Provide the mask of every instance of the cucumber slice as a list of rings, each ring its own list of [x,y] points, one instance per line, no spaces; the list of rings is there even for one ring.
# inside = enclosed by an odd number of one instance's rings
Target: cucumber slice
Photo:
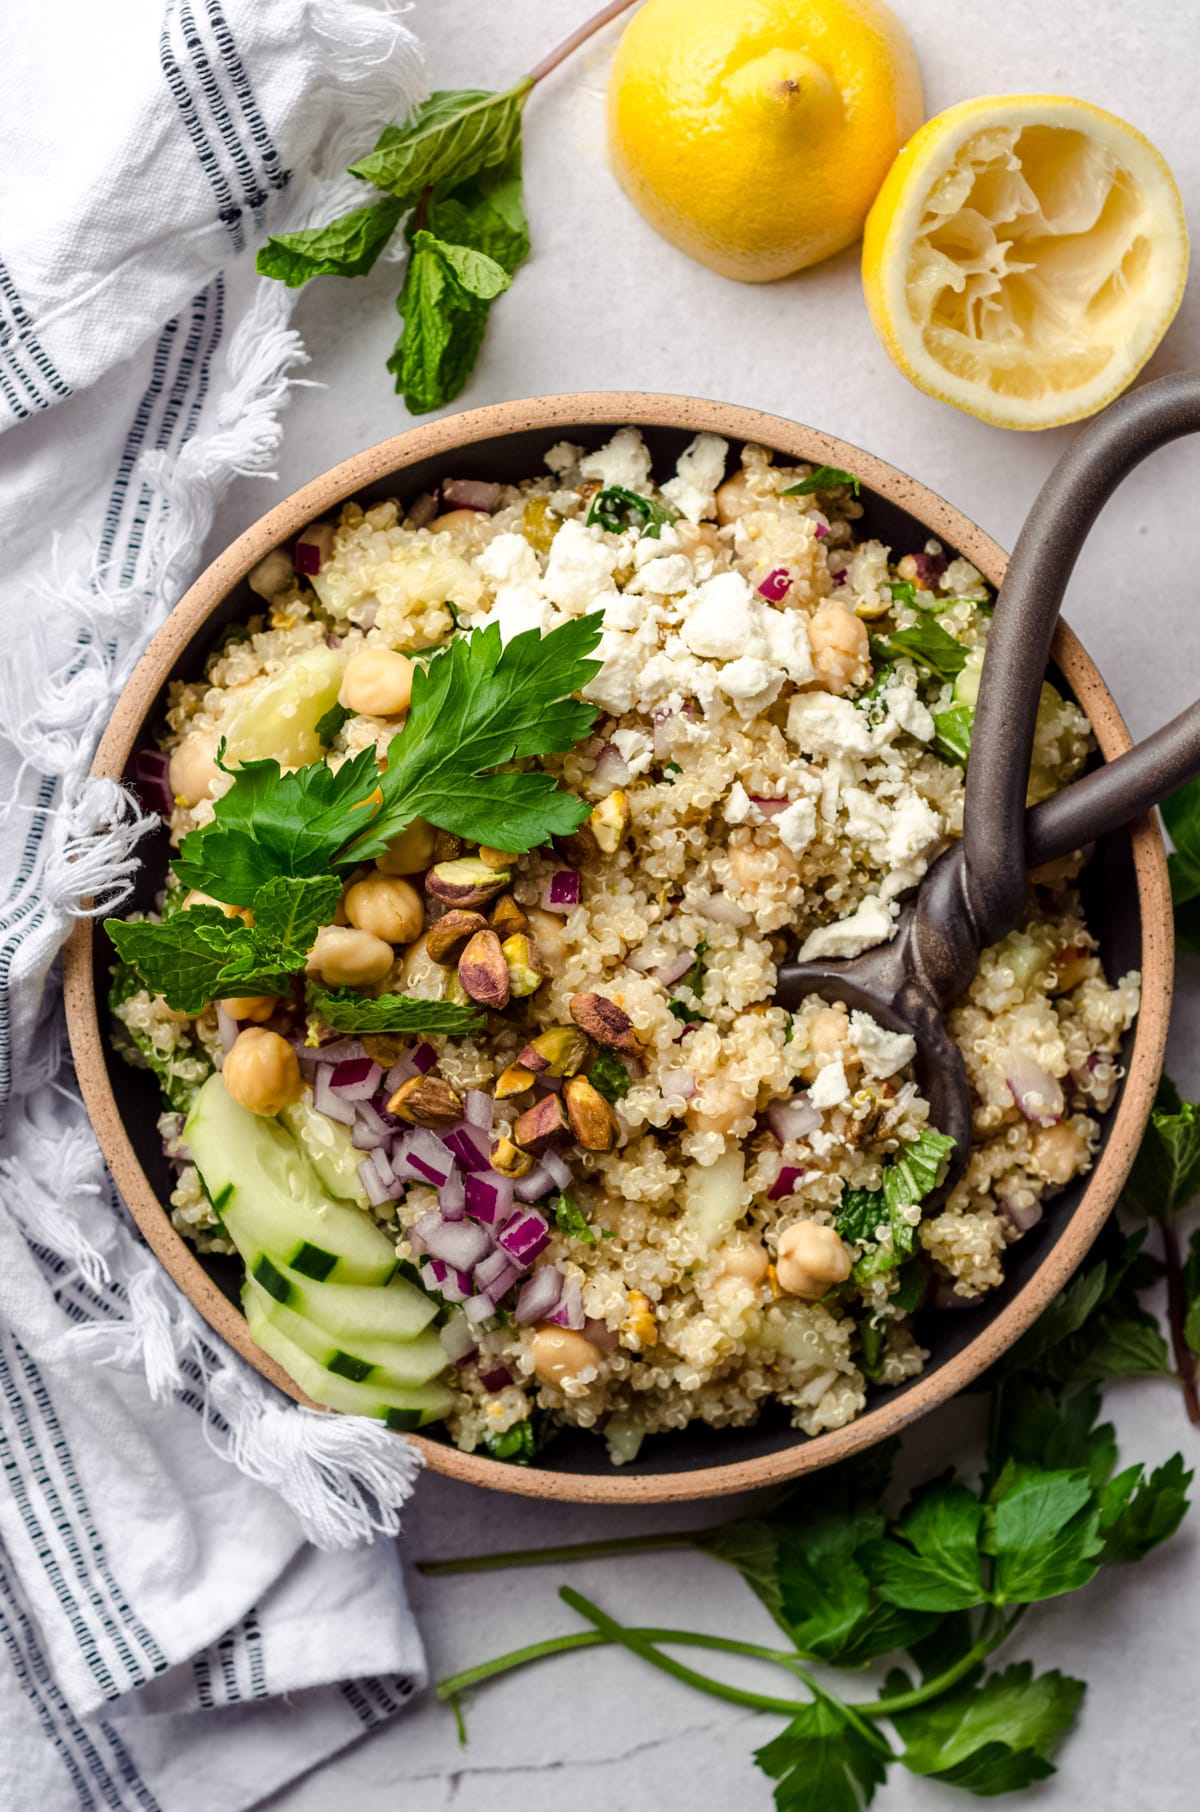
[[[402,1389],[354,1382],[326,1369],[279,1330],[259,1305],[261,1299],[247,1292],[246,1313],[251,1335],[259,1346],[276,1361],[313,1401],[347,1413],[361,1414],[384,1420],[392,1428],[406,1432],[446,1416],[453,1402],[452,1393],[438,1382]]]
[[[274,1298],[251,1275],[243,1288],[243,1306],[253,1298],[268,1320],[283,1334],[323,1367],[354,1382],[370,1382],[372,1386],[403,1389],[428,1383],[446,1369],[447,1357],[437,1333],[429,1328],[407,1341],[353,1338],[344,1343],[297,1312]]]
[[[342,1347],[368,1341],[396,1344],[412,1340],[432,1323],[438,1309],[436,1301],[398,1276],[380,1288],[324,1283],[297,1273],[262,1252],[245,1252],[247,1271],[274,1301],[279,1302],[322,1330]]]
[[[227,764],[271,757],[285,767],[303,766],[322,758],[323,748],[316,726],[337,701],[345,659],[326,646],[313,647],[288,662],[233,709],[225,725]]]
[[[284,1108],[280,1118],[312,1166],[325,1189],[337,1199],[352,1202],[364,1209],[368,1207],[368,1198],[358,1176],[358,1165],[365,1154],[352,1146],[350,1128],[321,1113],[312,1105],[311,1094],[307,1089],[302,1099]]]
[[[268,1252],[275,1261],[313,1279],[363,1285],[385,1285],[396,1269],[396,1256],[391,1242],[363,1211],[327,1197],[316,1174],[286,1130],[278,1122],[250,1113],[232,1100],[217,1073],[200,1088],[185,1126],[183,1135],[225,1229],[241,1254]]]

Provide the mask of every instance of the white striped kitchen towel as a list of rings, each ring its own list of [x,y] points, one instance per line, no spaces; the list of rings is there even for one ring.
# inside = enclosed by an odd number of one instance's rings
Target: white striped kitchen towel
[[[239,1812],[399,1708],[425,1676],[392,1536],[416,1470],[412,1448],[373,1423],[297,1409],[220,1346],[142,1244],[106,1175],[72,1080],[62,1029],[55,957],[82,898],[116,905],[136,862],[141,813],[118,789],[86,780],[94,745],[132,663],[192,575],[221,490],[235,473],[269,473],[290,374],[304,352],[288,321],[294,295],[253,275],[253,250],[269,228],[298,227],[353,203],[342,165],[423,92],[420,54],[394,0],[42,0],[0,8],[0,909],[0,1806],[4,1812]]]

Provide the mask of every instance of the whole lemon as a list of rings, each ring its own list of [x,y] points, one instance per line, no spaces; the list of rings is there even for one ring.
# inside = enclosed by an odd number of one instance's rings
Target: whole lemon
[[[916,58],[902,25],[880,0],[648,0],[623,33],[612,69],[608,99],[609,149],[617,178],[650,224],[681,250],[724,275],[750,281],[772,281],[810,265],[854,243],[893,158],[924,115]]]

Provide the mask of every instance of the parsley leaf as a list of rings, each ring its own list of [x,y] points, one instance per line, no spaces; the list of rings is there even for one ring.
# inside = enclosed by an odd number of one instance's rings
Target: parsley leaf
[[[405,282],[396,306],[406,325],[387,364],[396,381],[396,389],[413,413],[423,413],[447,403],[458,394],[473,366],[485,333],[489,304],[512,280],[497,261],[473,247],[448,243],[422,228],[415,233]]]
[[[822,1698],[801,1707],[784,1731],[754,1753],[758,1766],[778,1783],[774,1796],[778,1812],[847,1812],[858,1812],[873,1799],[876,1788],[886,1781],[886,1763],[879,1746],[848,1721],[834,1705]]]
[[[953,679],[966,664],[968,651],[933,618],[928,618],[908,628],[897,631],[885,638],[873,640],[873,648],[882,650],[884,657],[908,657],[942,680]]]
[[[1186,904],[1200,897],[1200,780],[1192,780],[1165,800],[1160,807],[1164,823],[1175,847],[1168,859],[1172,896],[1177,906]]]
[[[662,527],[676,520],[675,511],[622,486],[607,486],[597,493],[593,499],[585,525],[590,526],[597,523],[608,532],[618,533],[628,526],[639,526],[647,539],[659,539]]]
[[[329,747],[344,725],[354,714],[348,707],[336,703],[319,719],[315,727],[315,733],[324,747]]]
[[[413,205],[424,190],[451,178],[459,184],[485,168],[505,162],[519,138],[522,112],[532,84],[528,76],[503,92],[480,90],[434,91],[403,126],[386,128],[373,150],[350,167],[351,173],[396,196],[403,203]]]
[[[569,1237],[588,1243],[595,1243],[596,1235],[583,1212],[572,1198],[564,1193],[560,1193],[553,1206],[554,1217],[559,1230]]]
[[[978,1543],[985,1510],[973,1493],[948,1478],[935,1482],[918,1497],[888,1539],[867,1545],[862,1558],[874,1586],[884,1600],[903,1608],[941,1612],[971,1609],[988,1599]]]
[[[502,1433],[485,1433],[484,1445],[492,1458],[527,1466],[537,1454],[537,1442],[532,1422],[525,1420],[514,1425]]]
[[[1182,1269],[1182,1289],[1185,1309],[1184,1334],[1188,1346],[1194,1354],[1200,1355],[1200,1227],[1193,1231],[1187,1257]]]
[[[256,270],[262,275],[282,281],[287,287],[298,287],[319,275],[336,275],[349,278],[368,274],[405,212],[402,201],[386,195],[373,203],[346,213],[326,225],[272,236],[256,255]]]
[[[632,1084],[629,1072],[616,1054],[601,1047],[587,1073],[591,1085],[609,1102],[614,1105],[624,1098]]]
[[[1135,1563],[1177,1531],[1188,1506],[1187,1491],[1194,1474],[1185,1470],[1182,1456],[1177,1453],[1145,1479],[1143,1466],[1136,1464],[1117,1477],[1101,1496],[1101,1525],[1105,1540],[1101,1558],[1105,1564]]]
[[[997,1598],[1007,1603],[1032,1603],[1071,1591],[1089,1582],[1098,1568],[1103,1541],[1099,1533],[1100,1511],[1087,1475],[1079,1471],[1046,1470],[1010,1461],[1001,1474],[989,1503],[983,1546],[995,1559],[993,1589]]]
[[[935,752],[947,763],[967,767],[973,732],[974,706],[958,705],[941,712],[933,713],[934,736],[933,745]]]
[[[445,1001],[428,1000],[393,994],[370,998],[347,986],[330,990],[311,983],[307,991],[308,1006],[332,1029],[344,1033],[365,1033],[406,1032],[463,1036],[482,1029],[486,1022],[486,1015],[476,1007]]]
[[[229,921],[219,907],[201,905],[177,913],[164,923],[108,919],[105,926],[122,960],[135,966],[150,992],[163,995],[169,1007],[192,1014],[200,1013],[211,1001],[232,995],[279,994],[290,991],[291,976],[304,964],[304,955],[267,940],[239,921]]]
[[[1141,1218],[1168,1219],[1200,1192],[1200,1112],[1194,1104],[1182,1103],[1170,1079],[1163,1079],[1152,1115],[1120,1200],[1123,1209]]]
[[[1086,1690],[1084,1684],[1055,1670],[1036,1677],[1027,1661],[1009,1667],[978,1684],[967,1685],[892,1719],[906,1746],[901,1760],[915,1774],[934,1777],[985,1796],[1029,1786],[1055,1772],[1045,1754],[1075,1719]]]
[[[887,582],[887,588],[894,603],[900,603],[910,606],[915,606],[917,599],[916,585],[911,581],[897,582]]]
[[[784,490],[781,495],[805,495],[828,490],[840,485],[852,486],[854,497],[860,496],[861,480],[843,469],[821,465],[816,467],[809,477]]]

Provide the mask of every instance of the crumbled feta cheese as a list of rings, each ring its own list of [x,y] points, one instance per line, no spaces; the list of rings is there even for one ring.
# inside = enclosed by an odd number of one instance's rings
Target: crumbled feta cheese
[[[652,739],[639,729],[617,729],[612,733],[611,740],[621,754],[632,776],[642,774],[650,765],[654,754]]]
[[[787,736],[803,753],[830,756],[841,754],[871,754],[875,748],[868,719],[850,700],[820,693],[797,694],[788,709]]]
[[[576,444],[564,441],[554,445],[544,456],[544,464],[553,473],[560,478],[577,468],[583,453],[583,448]]]
[[[663,596],[683,594],[692,586],[694,575],[691,561],[683,553],[671,553],[655,557],[643,565],[625,589],[642,593],[655,593]],[[642,540],[639,549],[647,544]]]
[[[764,657],[769,649],[754,607],[754,593],[741,575],[729,572],[716,575],[697,587],[695,601],[682,628],[683,639],[689,649],[698,656],[733,662],[744,655]]]
[[[731,699],[740,715],[749,716],[767,709],[779,695],[785,677],[764,660],[749,656],[743,656],[722,666],[716,674],[716,686]]]
[[[638,638],[634,635],[605,626],[596,655],[603,664],[599,672],[583,689],[583,697],[618,716],[632,709],[634,694],[642,668],[643,656]]]
[[[515,533],[503,533],[490,541],[478,556],[475,563],[478,569],[497,586],[515,584],[537,587],[540,579],[540,570],[536,553],[522,535]]]
[[[914,689],[902,683],[894,683],[882,694],[883,702],[889,715],[899,729],[905,731],[921,741],[929,741],[934,733],[933,717]]]
[[[729,791],[723,809],[724,820],[731,825],[740,825],[746,821],[751,812],[751,801],[741,781],[735,781]]]
[[[802,798],[793,802],[776,819],[777,828],[781,839],[787,848],[795,854],[801,854],[811,842],[816,832],[816,808],[812,798]]]
[[[895,866],[910,862],[917,856],[926,856],[942,834],[943,822],[940,815],[918,794],[909,791],[897,803],[891,815],[885,850],[886,863]]]
[[[790,609],[780,609],[765,605],[761,610],[760,617],[766,636],[770,659],[782,669],[793,684],[802,685],[810,681],[814,675],[807,620],[802,612]]]
[[[607,597],[617,590],[611,574],[617,562],[617,552],[603,540],[595,538],[580,521],[573,519],[564,522],[555,534],[542,583],[542,592],[567,615],[579,616],[598,606],[602,607]]]
[[[814,1107],[823,1110],[837,1106],[848,1100],[850,1092],[843,1061],[839,1058],[822,1067],[808,1091],[809,1099]]]
[[[862,1010],[854,1010],[851,1014],[851,1040],[858,1052],[867,1075],[879,1080],[892,1076],[912,1061],[916,1053],[916,1041],[910,1034],[889,1032]]]
[[[631,426],[619,430],[605,446],[580,458],[579,469],[584,478],[597,480],[604,487],[621,486],[644,495],[651,473],[651,457],[639,433]]]
[[[676,477],[662,486],[662,494],[688,521],[695,523],[715,514],[715,491],[724,478],[728,444],[721,436],[701,432],[689,445],[677,462]]]
[[[526,587],[512,586],[498,589],[492,610],[479,626],[483,627],[493,622],[499,624],[501,641],[505,644],[516,635],[535,628],[544,633],[555,622],[555,613],[550,605],[538,592]]]
[[[674,524],[668,522],[661,525],[657,535],[638,535],[634,532],[633,552],[634,566],[639,569],[665,554],[681,551],[682,545]]]
[[[804,962],[827,958],[852,957],[873,946],[888,940],[894,935],[895,925],[886,904],[875,895],[868,895],[853,914],[835,923],[817,928],[806,939],[798,954],[799,960]]]

